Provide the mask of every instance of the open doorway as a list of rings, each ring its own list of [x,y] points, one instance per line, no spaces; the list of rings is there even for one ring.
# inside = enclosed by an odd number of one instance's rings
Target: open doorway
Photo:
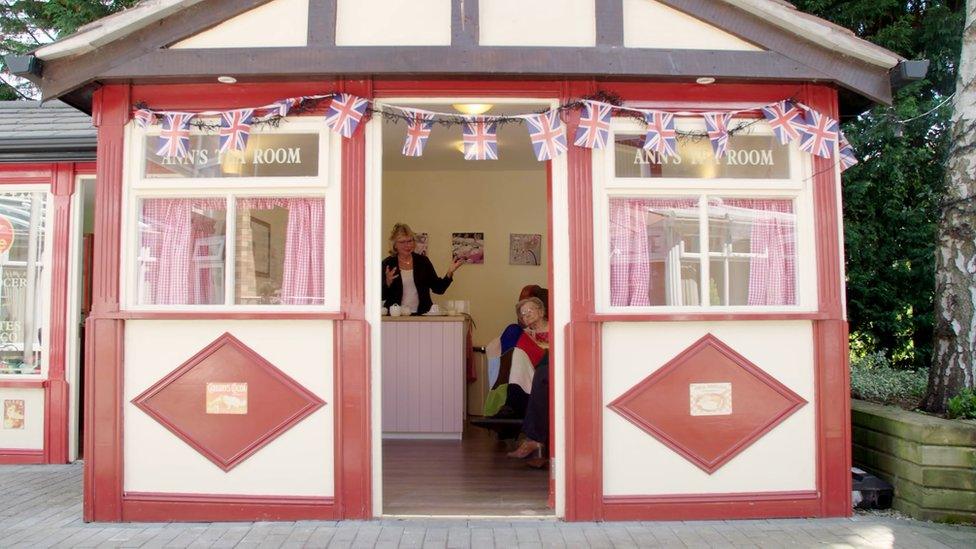
[[[379,220],[379,258],[390,264],[375,272],[382,275],[384,312],[380,325],[381,387],[382,444],[382,513],[389,515],[545,516],[553,513],[550,504],[549,440],[550,387],[534,375],[543,364],[548,374],[548,349],[531,332],[529,341],[522,340],[516,306],[522,297],[537,296],[547,309],[550,276],[549,179],[546,163],[537,161],[524,124],[506,124],[498,127],[498,160],[464,160],[461,126],[435,126],[420,158],[403,155],[406,125],[387,120],[382,127],[382,213]],[[524,442],[525,416],[535,401],[536,417],[546,416],[543,447],[522,458],[508,456]],[[495,104],[487,115],[525,113],[544,109],[547,104]],[[460,256],[465,259],[448,284],[423,280],[422,265],[430,265],[442,278]],[[440,112],[455,112],[450,103],[397,104]],[[413,295],[409,287],[432,287],[431,302]],[[398,223],[410,229],[393,231]]]
[[[69,462],[85,458],[84,438],[85,328],[85,321],[91,310],[92,298],[94,237],[95,177],[87,175],[78,177],[72,205],[72,231],[74,235],[72,241],[71,270],[69,295],[73,297],[68,305],[68,341],[69,347],[67,373],[70,393],[69,426]]]

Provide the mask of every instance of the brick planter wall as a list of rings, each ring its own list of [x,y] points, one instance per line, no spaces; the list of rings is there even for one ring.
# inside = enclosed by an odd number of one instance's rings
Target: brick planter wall
[[[853,400],[852,405],[853,464],[878,475],[895,486],[894,507],[912,517],[928,520],[958,522],[976,522],[976,421],[947,420],[888,406]]]

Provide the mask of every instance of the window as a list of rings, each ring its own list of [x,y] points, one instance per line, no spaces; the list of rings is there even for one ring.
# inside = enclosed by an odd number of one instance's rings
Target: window
[[[154,310],[231,308],[318,307],[331,303],[327,295],[339,285],[327,275],[326,251],[337,247],[326,221],[339,218],[329,195],[327,180],[335,173],[327,171],[328,135],[321,120],[289,119],[286,128],[253,128],[245,152],[219,154],[216,136],[193,132],[188,157],[178,160],[158,157],[155,153],[156,135],[142,134],[132,141],[135,171],[130,194],[130,224],[127,301],[134,307]]]
[[[216,305],[228,303],[255,305],[320,305],[324,303],[324,236],[325,202],[321,197],[237,197],[233,198],[154,198],[142,200],[140,209],[137,289],[138,303],[142,305]],[[229,265],[227,249],[234,246],[233,265]],[[232,225],[233,240],[228,242],[228,225]],[[233,289],[229,297],[227,288]]]
[[[47,286],[45,258],[47,192],[0,192],[0,312],[0,374],[41,374],[47,313]]]
[[[728,309],[738,310],[810,308],[815,296],[811,232],[803,230],[809,219],[810,190],[803,175],[809,171],[794,145],[780,145],[763,121],[748,121],[748,127],[729,138],[729,156],[716,161],[707,137],[679,136],[677,157],[663,158],[643,150],[644,132],[638,122],[615,119],[613,145],[594,157],[607,168],[595,171],[596,206],[604,212],[596,217],[597,238],[606,242],[607,253],[598,255],[600,308],[609,311],[693,310]],[[678,119],[678,131],[704,132],[703,124],[696,118]]]
[[[796,304],[796,254],[795,217],[792,200],[701,197],[631,198],[615,197],[610,200],[610,298],[612,306],[791,306]]]

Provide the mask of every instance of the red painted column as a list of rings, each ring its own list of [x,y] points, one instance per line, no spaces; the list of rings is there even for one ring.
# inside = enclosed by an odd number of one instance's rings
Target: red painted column
[[[565,519],[572,521],[602,520],[602,393],[600,347],[601,333],[600,324],[589,320],[594,311],[592,152],[588,149],[570,146],[568,152],[568,199],[570,248],[569,253],[570,275],[570,319],[566,335],[566,508]],[[564,88],[562,102],[596,92],[595,82],[571,82]],[[566,112],[567,136],[573,136],[578,125],[580,112]]]
[[[48,378],[45,384],[45,462],[50,463],[68,463],[68,435],[69,395],[66,373],[67,356],[66,347],[70,321],[67,317],[68,303],[68,280],[71,239],[71,199],[75,185],[75,171],[73,163],[60,163],[55,166],[52,187],[53,198],[49,218],[53,226],[51,277],[50,326],[48,362]]]
[[[821,496],[821,516],[849,516],[851,512],[851,474],[850,391],[848,341],[848,326],[843,314],[843,282],[841,215],[836,160],[813,157],[813,182],[819,310],[828,315],[827,320],[814,321],[814,335],[818,445],[818,485]],[[809,106],[835,119],[839,119],[837,91],[825,86],[805,85],[800,99]]]
[[[123,177],[124,127],[130,117],[130,88],[123,85],[108,85],[96,91],[93,100],[93,123],[98,129],[98,142],[95,202],[95,240],[92,298],[92,312],[86,324],[85,397],[85,427],[84,520],[110,522],[122,520],[123,460],[122,446],[123,428],[123,321],[111,317],[119,308],[120,250]]]
[[[363,519],[372,517],[371,500],[371,410],[370,385],[369,326],[365,318],[365,210],[366,206],[365,185],[366,141],[364,121],[351,138],[342,140],[341,177],[342,192],[341,309],[346,318],[335,323],[335,487],[338,519]],[[372,98],[372,85],[370,81],[345,81],[342,90],[364,98]]]

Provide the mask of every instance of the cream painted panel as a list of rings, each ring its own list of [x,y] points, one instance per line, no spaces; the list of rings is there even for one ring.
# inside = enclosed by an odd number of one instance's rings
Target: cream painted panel
[[[480,44],[486,46],[534,46],[593,47],[596,39],[594,0],[488,0],[479,2],[479,14]]]
[[[0,388],[0,449],[27,449],[42,450],[44,445],[44,389],[16,389]],[[25,413],[23,429],[3,429],[3,400],[24,400]]]
[[[784,322],[741,322],[611,323],[604,326],[602,348],[603,364],[604,490],[605,495],[651,495],[813,490],[816,485],[816,435],[812,323],[808,321]],[[707,333],[713,334],[806,400],[806,405],[711,475],[702,470],[610,409],[607,405]]]
[[[176,43],[170,47],[176,49],[261,47],[299,47],[307,45],[308,27],[308,0],[275,0],[253,9],[228,20],[212,28]]]
[[[341,46],[416,46],[420,45],[447,46],[451,45],[451,0],[337,0],[336,27],[336,45]]]
[[[722,30],[672,8],[651,0],[623,0],[624,47],[639,48],[689,49],[712,50],[763,51],[761,49]]]
[[[330,496],[334,495],[333,386],[333,350],[332,323],[328,321],[145,321],[127,321],[125,337],[124,486],[125,491],[145,492],[309,496]],[[224,332],[229,332],[326,402],[324,406],[230,471],[226,473],[133,405],[132,400]]]

